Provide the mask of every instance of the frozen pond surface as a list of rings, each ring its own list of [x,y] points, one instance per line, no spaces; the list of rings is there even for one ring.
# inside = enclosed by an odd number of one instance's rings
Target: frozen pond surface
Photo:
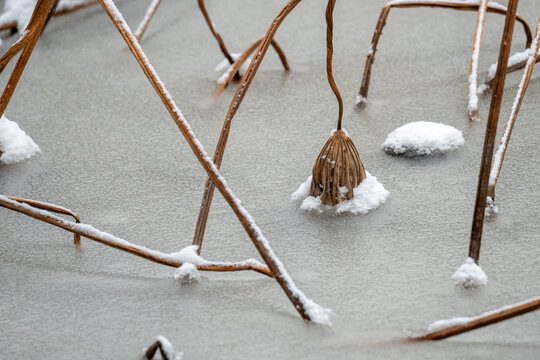
[[[480,97],[481,122],[470,124],[467,117],[467,72],[477,14],[436,9],[392,9],[376,56],[367,109],[353,107],[370,41],[382,1],[339,0],[335,12],[335,76],[345,101],[344,125],[353,138],[366,168],[391,192],[387,203],[368,215],[329,218],[300,213],[289,196],[307,176],[336,119],[336,103],[326,81],[324,3],[305,0],[286,21],[276,36],[291,63],[291,73],[283,73],[276,55],[270,50],[233,124],[222,170],[230,185],[250,211],[299,286],[310,298],[334,311],[333,328],[310,327],[302,321],[275,281],[254,273],[204,273],[200,284],[181,287],[173,280],[173,270],[83,239],[81,249],[74,248],[71,234],[7,209],[0,209],[0,358],[104,359],[108,358],[135,359],[161,333],[186,354],[184,359],[357,359],[425,359],[502,358],[537,359],[540,353],[540,311],[440,342],[389,346],[380,342],[422,333],[433,320],[457,316],[469,316],[540,295],[540,209],[538,139],[540,135],[540,69],[534,74],[517,123],[496,193],[500,213],[485,225],[480,263],[490,279],[486,287],[472,292],[456,289],[450,277],[466,257],[488,104],[487,97]],[[52,20],[38,44],[6,115],[20,125],[42,149],[42,154],[23,164],[0,168],[0,193],[55,203],[72,209],[87,223],[141,245],[171,253],[190,244],[206,176],[103,10],[95,7]],[[205,101],[217,77],[212,68],[223,59],[194,1],[164,1],[141,44],[208,152],[212,153],[234,88],[230,88],[213,105]],[[420,120],[442,122],[462,130],[466,143],[462,148],[443,157],[409,159],[389,156],[379,148],[388,133],[405,123]],[[210,0],[206,6],[231,51],[238,52],[262,34],[285,1]],[[234,261],[259,256],[229,207],[217,194],[210,215],[203,252],[206,259]],[[504,17],[488,13],[480,61],[481,81],[490,64],[496,61]],[[120,5],[132,27],[137,25],[150,1],[121,1]],[[500,119],[505,121],[522,72],[508,76]],[[521,0],[518,11],[533,27],[540,12],[538,0]],[[523,50],[525,37],[517,24],[513,51]],[[15,38],[4,41],[3,52]]]

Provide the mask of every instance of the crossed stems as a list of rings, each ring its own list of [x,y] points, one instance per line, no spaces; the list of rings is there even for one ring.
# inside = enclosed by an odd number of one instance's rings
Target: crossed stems
[[[0,98],[0,118],[3,116],[20,79],[37,41],[46,23],[55,0],[40,0],[36,5],[33,13],[25,31],[18,40],[0,59],[0,75],[11,60],[20,52],[22,52]],[[2,150],[0,147],[0,157],[2,154]]]
[[[510,50],[516,17],[518,2],[520,0],[509,0],[501,42],[495,79],[494,82],[494,89],[491,100],[489,114],[486,125],[486,129],[477,189],[475,205],[469,247],[469,257],[473,259],[478,263],[480,254],[480,250],[484,219],[488,193],[488,186],[493,155],[494,146],[502,99]]]
[[[218,84],[217,88],[214,90],[213,95],[218,97],[229,84],[229,83],[240,78],[239,71],[242,66],[257,47],[262,39],[258,40],[252,44],[235,60],[230,53],[221,36],[217,31],[206,9],[204,0],[198,0],[198,6],[207,24],[210,31],[216,40],[221,51],[231,66],[229,70],[229,75],[223,83]],[[139,42],[142,38],[152,18],[156,12],[162,0],[153,0],[149,7],[143,20],[135,32],[135,36]],[[271,45],[273,46],[280,59],[285,70],[288,71],[289,67],[285,54],[277,42],[272,39]]]
[[[85,224],[80,224],[80,218],[69,210],[52,204],[44,203],[31,200],[0,196],[0,206],[21,213],[71,232],[75,234],[75,244],[79,245],[81,236],[103,244],[132,254],[156,263],[177,268],[183,265],[183,263],[170,254],[163,253],[140,246],[115,237],[110,234],[98,230]],[[236,263],[210,262],[205,260],[203,264],[195,264],[199,270],[224,272],[235,271],[252,270],[273,278],[273,275],[267,267],[255,261],[249,260]],[[54,215],[51,212],[68,215],[74,217],[76,222],[68,221]]]
[[[225,119],[214,154],[213,161],[218,169],[221,166],[231,127],[232,121],[246,94],[269,47],[272,43],[274,37],[280,25],[291,11],[299,4],[301,0],[290,0],[272,22],[270,26],[262,39],[252,45],[255,49],[255,55],[241,81],[231,102],[228,110]],[[193,244],[198,246],[199,254],[201,249],[210,208],[215,188],[215,182],[209,177],[205,182],[203,198],[201,204],[193,241]],[[248,49],[240,56],[244,62],[247,57]],[[234,64],[239,68],[239,64]]]
[[[540,50],[540,17],[537,23],[535,36],[531,46],[529,49],[529,55],[525,62],[525,68],[515,97],[514,102],[507,120],[500,143],[494,158],[489,177],[488,196],[492,198],[492,202],[495,198],[495,188],[497,184],[514,125],[516,120],[531,78],[536,62],[540,59],[537,55]]]
[[[357,99],[357,106],[361,107],[365,107],[367,100],[372,67],[377,49],[377,46],[391,8],[413,8],[422,7],[443,8],[464,11],[478,11],[480,4],[464,3],[460,1],[412,1],[408,2],[388,2],[382,9],[374,32],[369,51],[367,56],[361,85]],[[516,18],[523,26],[526,38],[526,47],[529,47],[532,40],[531,30],[523,18],[519,16]],[[486,11],[503,15],[507,13],[507,9],[500,5],[488,2]]]

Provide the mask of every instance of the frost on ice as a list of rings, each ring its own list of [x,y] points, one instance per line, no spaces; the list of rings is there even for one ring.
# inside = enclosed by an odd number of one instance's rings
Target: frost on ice
[[[487,276],[481,268],[481,267],[477,265],[473,259],[469,257],[456,271],[452,276],[452,278],[457,286],[465,288],[475,288],[481,286],[486,285],[488,280]]]
[[[453,127],[440,123],[419,121],[406,124],[396,129],[389,134],[382,145],[382,149],[389,153],[396,155],[403,155],[411,157],[415,156],[440,154],[448,152],[462,146],[465,142],[461,131]]]
[[[350,213],[355,215],[360,214],[365,214],[377,208],[385,202],[390,194],[376,178],[366,171],[366,177],[353,191],[354,195],[352,199],[340,203],[335,206],[330,206],[322,204],[320,197],[309,196],[313,176],[309,176],[305,182],[301,184],[295,192],[291,196],[292,201],[302,201],[300,209],[306,211],[312,211],[320,213],[325,213],[337,215],[345,213]],[[346,192],[348,190],[342,189]]]
[[[0,120],[0,149],[3,153],[0,157],[0,163],[7,164],[13,164],[27,159],[40,152],[40,149],[28,135],[14,122],[9,120],[4,115]]]
[[[3,12],[0,15],[0,26],[15,22],[19,32],[22,33],[28,24],[32,15],[37,0],[5,0]],[[95,0],[60,0],[56,8],[56,11],[62,11],[71,9],[77,6],[93,2]]]

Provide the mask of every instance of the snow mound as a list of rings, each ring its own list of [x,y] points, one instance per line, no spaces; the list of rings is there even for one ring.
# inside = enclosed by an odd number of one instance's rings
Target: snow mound
[[[4,115],[0,120],[0,149],[3,153],[0,157],[0,163],[9,164],[20,162],[27,159],[40,152],[40,149],[28,135],[14,122],[9,120]]]
[[[472,318],[468,317],[456,317],[454,318],[448,319],[438,320],[429,325],[427,332],[429,334],[435,332],[452,327],[461,325],[465,325],[470,322]]]
[[[452,278],[457,286],[465,288],[474,288],[486,285],[488,280],[487,276],[481,268],[481,267],[477,265],[473,259],[469,257],[456,271],[452,276]]]
[[[382,145],[382,149],[389,153],[396,155],[403,155],[411,157],[415,156],[441,154],[455,149],[464,144],[464,139],[461,131],[453,127],[440,123],[419,121],[406,124],[396,129],[389,134]]]
[[[355,215],[360,214],[365,214],[377,208],[385,202],[390,194],[376,178],[366,171],[366,177],[353,191],[354,195],[352,199],[340,203],[335,206],[330,206],[322,204],[320,197],[309,196],[311,186],[312,176],[309,176],[305,182],[301,184],[295,192],[290,196],[293,201],[302,201],[300,209],[306,211],[312,211],[320,213],[326,213],[332,215],[337,215],[345,213],[350,213]]]
[[[197,283],[200,281],[201,276],[196,266],[188,262],[187,262],[175,270],[174,276],[175,280],[177,280],[183,285]]]

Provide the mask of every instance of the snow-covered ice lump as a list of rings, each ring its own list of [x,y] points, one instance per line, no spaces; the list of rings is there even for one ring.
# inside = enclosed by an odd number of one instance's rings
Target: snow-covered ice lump
[[[382,145],[382,149],[389,153],[396,155],[415,156],[440,154],[448,152],[462,146],[465,142],[461,131],[453,127],[440,123],[419,121],[406,124],[396,129],[389,134]]]
[[[355,215],[360,214],[365,214],[377,208],[385,202],[390,194],[376,178],[366,171],[366,177],[353,191],[354,195],[352,199],[339,203],[334,207],[322,204],[320,197],[309,196],[312,179],[312,175],[308,177],[291,196],[292,201],[302,201],[300,209],[306,211],[314,211],[320,213],[326,213],[338,215],[344,213],[350,213]]]
[[[0,149],[2,152],[0,159],[0,164],[13,164],[27,159],[40,152],[40,149],[28,135],[14,122],[9,120],[4,115],[0,120]]]
[[[465,288],[475,288],[481,286],[486,285],[488,280],[487,276],[481,268],[481,267],[477,265],[473,259],[469,257],[456,271],[452,276],[452,278],[457,286]]]

